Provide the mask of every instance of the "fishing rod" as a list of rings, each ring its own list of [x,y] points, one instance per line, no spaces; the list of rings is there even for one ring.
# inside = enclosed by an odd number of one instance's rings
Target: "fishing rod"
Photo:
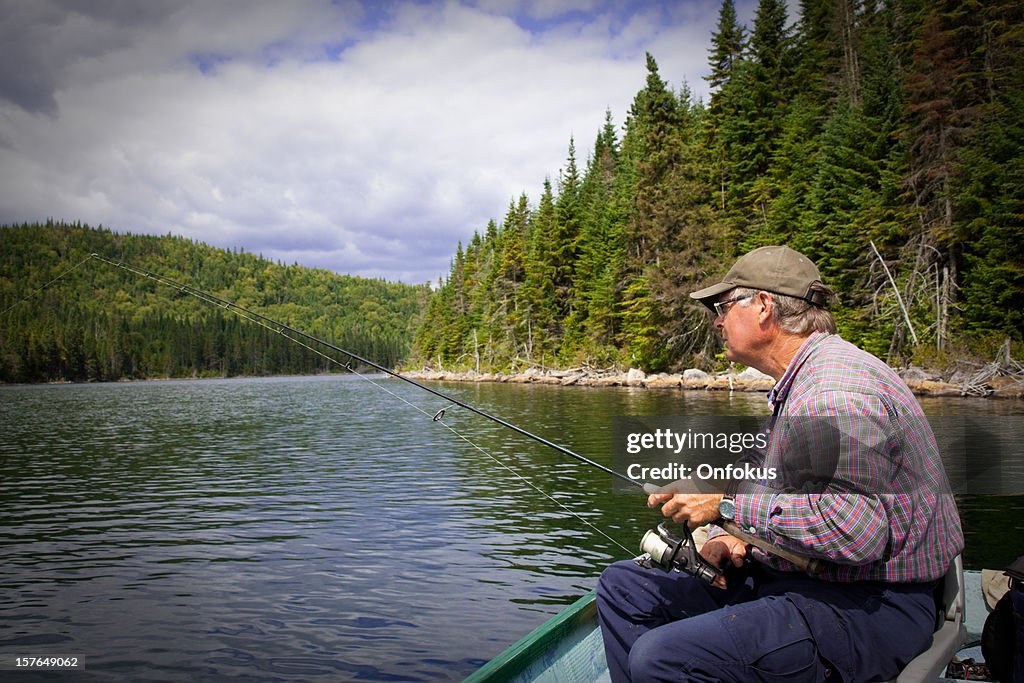
[[[416,381],[382,365],[304,331],[211,293],[148,270],[92,252],[89,257],[45,285],[48,286],[87,261],[94,259],[103,263],[176,289],[200,300],[222,308],[275,332],[355,374],[362,376],[352,366],[353,361],[400,380],[524,436],[640,489],[649,494],[662,492],[669,488],[641,482],[536,434],[443,392]],[[675,537],[662,522],[655,531],[648,531],[641,542],[642,555],[636,560],[642,564],[647,563],[667,571],[676,570],[683,571],[712,584],[722,572],[700,556],[688,525],[682,524],[683,538]],[[748,534],[733,523],[721,520],[727,532],[747,543],[784,558],[805,571],[816,573],[818,569],[816,561],[793,553]],[[496,460],[500,464],[625,551],[622,545],[504,464]],[[488,456],[492,456],[442,420],[448,408],[441,408],[432,418]],[[312,343],[330,349],[348,358],[349,362],[344,364],[310,345]],[[400,400],[409,403],[380,385],[371,382]]]
[[[379,364],[317,337],[223,298],[161,275],[92,253],[90,258],[153,280],[229,310],[242,313],[247,317],[261,321],[279,333],[288,332],[342,354],[352,360],[407,383],[441,398],[457,406],[512,430],[519,434],[556,450],[585,464],[589,465],[632,485],[644,489],[644,484],[560,445],[438,390],[432,388]],[[439,421],[444,415],[445,408],[435,413],[434,420]]]

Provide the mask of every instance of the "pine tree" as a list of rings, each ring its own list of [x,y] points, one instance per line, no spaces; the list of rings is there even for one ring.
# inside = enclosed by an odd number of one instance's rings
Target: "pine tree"
[[[977,126],[970,137],[968,148],[961,153],[961,172],[954,180],[958,242],[963,245],[962,293],[967,328],[974,332],[995,332],[1017,338],[1024,328],[1024,210],[1024,120],[1021,116],[1024,107],[1024,10],[1018,2],[997,1],[986,4],[978,17],[982,32],[977,59],[985,67],[979,76],[984,102]]]
[[[661,78],[655,60],[648,54],[647,87],[637,95],[632,108],[629,135],[636,135],[642,155],[636,162],[635,198],[626,236],[628,270],[622,307],[622,333],[627,339],[633,361],[650,371],[666,369],[697,348],[704,352],[706,336],[692,339],[687,331],[693,328],[694,316],[703,314],[690,305],[684,291],[705,268],[707,245],[711,240],[711,194],[706,171],[700,164],[700,131],[703,113],[699,106],[693,104],[686,88],[676,97]]]
[[[745,31],[738,21],[733,0],[723,0],[719,13],[717,28],[711,37],[710,60],[710,74],[705,77],[712,89],[719,90],[730,82],[735,65],[741,57],[745,48]]]
[[[575,301],[574,274],[578,256],[582,214],[581,197],[581,181],[575,157],[575,141],[570,138],[566,167],[559,179],[558,197],[555,206],[556,211],[552,247],[553,262],[555,279],[557,314],[560,318],[567,321],[572,313]]]
[[[619,146],[610,111],[607,111],[603,128],[598,133],[593,153],[588,163],[581,190],[581,198],[583,211],[576,274],[577,303],[572,327],[581,329],[582,339],[570,341],[570,346],[565,351],[566,356],[603,364],[611,362],[616,354],[613,345],[618,329],[616,311],[619,293],[618,285],[625,258],[623,229],[628,210],[617,201],[619,195],[618,187],[623,178]]]
[[[743,117],[742,128],[748,135],[739,151],[736,167],[740,206],[763,217],[772,194],[757,184],[767,176],[791,97],[793,59],[790,37],[786,28],[786,8],[784,0],[760,0],[750,40],[750,61],[740,73],[740,89],[742,93],[739,109],[732,115]]]
[[[779,190],[770,184],[768,174],[794,92],[793,75],[795,60],[791,38],[786,27],[786,9],[784,0],[760,0],[745,57],[733,63],[731,77],[712,98],[709,131],[713,157],[717,163],[718,204],[731,234],[730,241],[741,241],[754,223],[764,224],[770,203]]]
[[[530,223],[528,254],[521,306],[525,330],[526,358],[531,359],[552,355],[556,346],[556,342],[561,335],[556,288],[558,257],[555,252],[557,217],[551,181],[545,177],[542,194],[537,208]]]

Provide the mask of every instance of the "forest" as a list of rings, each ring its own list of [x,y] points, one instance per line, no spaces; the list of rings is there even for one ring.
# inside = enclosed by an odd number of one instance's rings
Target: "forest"
[[[239,304],[390,368],[406,357],[430,288],[336,274],[324,270],[276,263],[245,252],[218,249],[180,237],[119,234],[100,228],[51,222],[0,227],[0,382],[87,381],[184,377],[222,377],[242,375],[306,374],[340,370],[338,365],[267,329],[187,294],[89,257],[94,253],[164,276]],[[343,364],[349,359],[329,354]]]
[[[581,155],[570,137],[564,166],[544,181],[540,197],[512,196],[506,212],[454,247],[450,272],[432,288],[343,276],[166,236],[140,236],[66,223],[0,226],[0,382],[115,380],[129,378],[253,375],[324,372],[331,364],[281,336],[205,303],[86,257],[95,252],[145,268],[240,303],[389,367],[515,371],[530,367],[638,368],[650,372],[722,368],[725,356],[703,308],[687,294],[722,274],[741,253],[765,244],[788,244],[812,258],[841,299],[833,309],[842,335],[892,364],[942,368],[966,357],[988,361],[999,351],[1021,357],[1024,317],[1024,6],[1014,0],[801,0],[791,18],[785,0],[760,0],[750,27],[739,23],[733,0],[723,0],[708,46],[710,97],[699,101],[686,83],[673,90],[661,74],[655,56],[647,54],[646,77],[620,125],[611,111],[595,113],[595,141]]]
[[[435,287],[414,342],[412,363],[450,370],[513,371],[528,367],[637,367],[649,372],[722,366],[724,355],[704,309],[686,295],[726,271],[736,257],[757,246],[785,243],[809,255],[841,298],[834,311],[842,335],[891,363],[940,367],[962,357],[990,358],[1008,338],[1019,356],[1024,325],[1024,5],[1014,0],[800,0],[797,17],[789,17],[785,0],[760,0],[751,27],[739,24],[733,0],[724,0],[708,45],[710,101],[696,100],[687,84],[670,89],[653,55],[647,57],[646,78],[620,127],[610,111],[595,117],[596,140],[582,156],[571,138],[565,163],[538,198],[513,197],[503,218],[491,221],[455,250],[449,274]]]

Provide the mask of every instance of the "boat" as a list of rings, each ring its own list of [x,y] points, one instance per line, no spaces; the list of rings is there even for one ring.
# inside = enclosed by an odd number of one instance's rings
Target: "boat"
[[[610,681],[597,619],[595,592],[591,591],[528,634],[466,678],[464,683],[525,682],[578,683],[601,683]],[[989,611],[982,588],[982,571],[972,570],[964,571],[959,556],[946,576],[944,601],[946,608],[943,622],[934,634],[931,648],[910,663],[896,679],[896,683],[925,683],[961,680],[945,677],[952,674],[948,666],[955,656],[957,661],[983,663],[980,642],[983,626]]]

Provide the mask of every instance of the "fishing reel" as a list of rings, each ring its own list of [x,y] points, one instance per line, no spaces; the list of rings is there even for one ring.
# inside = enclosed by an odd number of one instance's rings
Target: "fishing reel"
[[[699,555],[691,532],[687,525],[682,525],[683,538],[678,538],[668,531],[665,523],[660,523],[656,529],[647,531],[641,541],[640,547],[644,554],[636,559],[637,564],[648,568],[655,566],[667,572],[675,570],[684,572],[712,585],[722,572]]]

